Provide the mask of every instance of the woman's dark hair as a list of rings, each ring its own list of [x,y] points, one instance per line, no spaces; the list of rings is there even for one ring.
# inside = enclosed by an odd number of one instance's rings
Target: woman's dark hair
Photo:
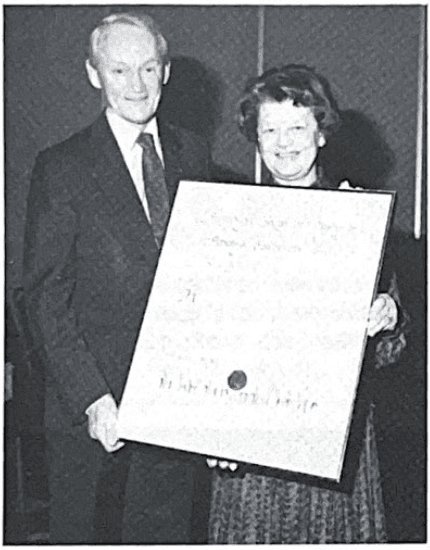
[[[295,105],[308,107],[312,110],[320,130],[326,138],[335,130],[339,123],[339,114],[337,104],[330,90],[328,82],[311,68],[304,65],[290,64],[279,68],[271,69],[265,72],[259,77],[249,80],[239,104],[239,128],[249,141],[256,143],[259,111],[260,105],[267,101],[274,101],[281,102],[287,99],[292,99]]]

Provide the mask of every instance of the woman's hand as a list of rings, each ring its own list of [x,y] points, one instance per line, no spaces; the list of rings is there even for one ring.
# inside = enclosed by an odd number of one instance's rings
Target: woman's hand
[[[393,330],[397,324],[398,316],[397,305],[391,296],[386,293],[378,294],[370,309],[367,331],[369,336],[372,337],[382,330]]]
[[[213,468],[217,466],[224,470],[228,468],[232,471],[234,471],[238,468],[238,464],[233,462],[231,462],[224,460],[220,460],[213,458],[207,458],[206,461],[209,468]]]
[[[363,188],[361,187],[352,187],[349,182],[348,180],[345,180],[339,183],[338,189],[343,190],[363,190]]]

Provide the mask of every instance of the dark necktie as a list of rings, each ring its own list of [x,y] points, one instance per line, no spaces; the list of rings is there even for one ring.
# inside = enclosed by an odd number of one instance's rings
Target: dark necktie
[[[153,136],[148,133],[142,133],[137,137],[137,142],[142,148],[142,165],[145,193],[148,204],[149,212],[154,235],[159,249],[162,243],[167,224],[169,213],[169,200],[164,173],[164,169],[160,159],[156,151]]]

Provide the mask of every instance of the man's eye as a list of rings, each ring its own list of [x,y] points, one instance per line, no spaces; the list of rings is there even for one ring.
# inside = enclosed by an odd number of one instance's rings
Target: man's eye
[[[155,71],[156,67],[154,66],[148,66],[147,68],[146,66],[146,71],[147,73],[151,73]]]
[[[124,72],[124,70],[120,68],[116,68],[112,71],[116,74],[123,74]]]

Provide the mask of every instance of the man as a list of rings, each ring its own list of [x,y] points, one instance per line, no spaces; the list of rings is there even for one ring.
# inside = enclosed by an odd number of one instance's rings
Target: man
[[[192,455],[135,443],[119,441],[116,429],[118,408],[154,276],[168,216],[180,179],[208,180],[209,155],[206,145],[194,135],[158,120],[156,115],[163,86],[168,81],[170,69],[167,44],[151,17],[124,13],[109,16],[92,32],[86,69],[91,84],[102,92],[107,109],[92,125],[39,155],[33,173],[28,202],[24,254],[24,283],[28,316],[33,338],[40,348],[46,372],[45,418],[51,498],[50,533],[52,543],[130,542],[139,543],[187,543],[189,539],[194,469]],[[121,538],[114,529],[124,510]]]

